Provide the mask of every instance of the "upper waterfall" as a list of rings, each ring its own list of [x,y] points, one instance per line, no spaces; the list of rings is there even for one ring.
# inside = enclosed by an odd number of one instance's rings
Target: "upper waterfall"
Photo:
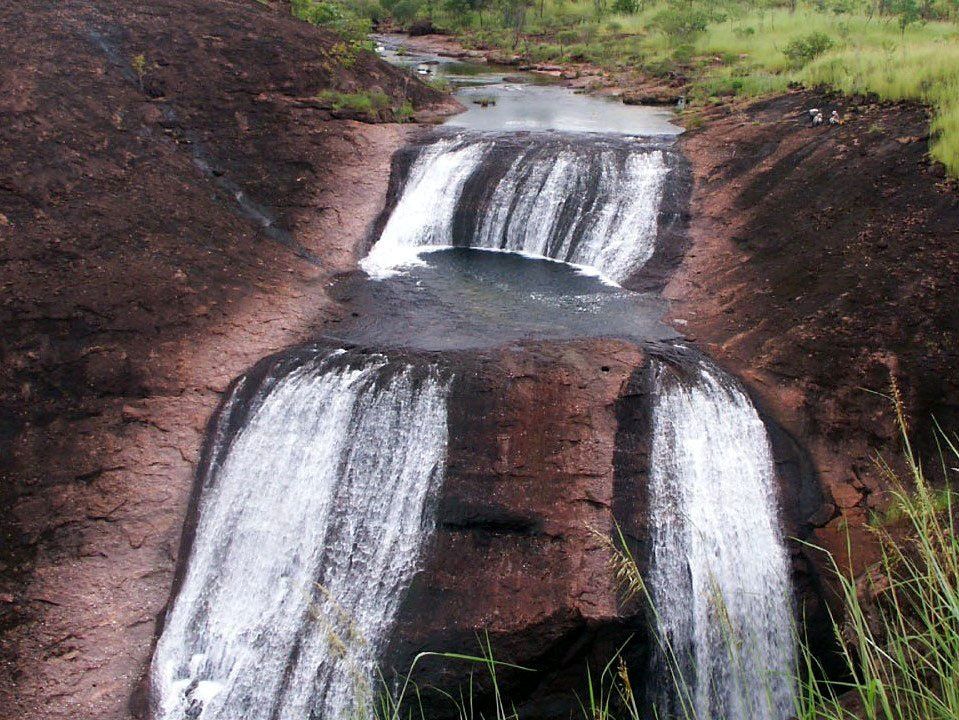
[[[213,437],[212,462],[203,477],[196,530],[183,580],[156,648],[151,673],[153,709],[156,720],[200,719],[205,720],[292,720],[352,717],[358,703],[368,701],[376,658],[416,566],[420,545],[432,522],[426,503],[442,477],[447,440],[446,383],[435,370],[394,365],[381,356],[357,360],[339,352],[308,359],[292,369],[282,360],[245,401],[240,400],[247,378],[240,381],[225,405]],[[231,439],[229,427],[242,425]]]
[[[652,675],[652,698],[660,717],[721,718],[725,720],[782,720],[793,713],[792,682],[794,655],[790,569],[778,521],[773,461],[765,427],[749,399],[737,385],[704,359],[679,371],[660,361],[653,361],[654,408],[649,497],[653,547],[648,581],[656,613],[660,646]]]
[[[462,134],[441,138],[421,148],[411,166],[395,206],[379,238],[360,265],[375,278],[387,275],[398,266],[415,262],[417,254],[427,248],[456,246],[510,251],[558,260],[592,270],[617,283],[623,282],[646,263],[655,250],[662,191],[669,168],[664,147],[623,138],[528,135],[519,144],[511,137]]]

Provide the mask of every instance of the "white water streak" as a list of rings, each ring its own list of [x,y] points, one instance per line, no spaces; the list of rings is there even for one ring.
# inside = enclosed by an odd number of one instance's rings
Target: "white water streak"
[[[683,676],[687,715],[702,720],[783,720],[792,714],[793,643],[789,563],[778,523],[773,460],[763,423],[745,394],[703,361],[694,380],[678,379],[666,364],[655,363],[655,399],[650,492],[653,552],[649,583],[658,616],[660,638],[668,642],[667,658],[660,658],[658,704],[662,716],[682,715],[682,708],[669,688],[667,663],[673,662]]]
[[[487,139],[442,138],[423,150],[412,166],[407,184],[382,234],[360,266],[375,278],[389,277],[398,267],[417,263],[420,252],[456,244],[489,249],[500,249],[563,261],[579,267],[590,268],[617,284],[627,279],[650,259],[655,249],[663,184],[669,172],[662,149],[639,148],[629,152],[578,145],[546,152],[535,142],[519,153],[492,192],[486,206],[475,209],[480,216],[473,237],[453,238],[453,219],[465,184],[473,174],[482,171],[483,161],[492,145]]]
[[[413,164],[402,195],[390,216],[379,239],[360,265],[373,278],[389,277],[397,267],[418,263],[417,252],[424,246],[449,246],[453,244],[452,221],[464,184],[478,167],[490,144],[485,142],[464,144],[457,139],[443,139],[437,141],[422,152]]]
[[[198,524],[185,578],[156,649],[151,675],[155,717],[161,720],[196,718],[203,720],[302,720],[313,717],[334,720],[352,715],[354,703],[369,684],[378,651],[390,628],[402,594],[415,571],[420,545],[432,522],[426,502],[442,476],[447,438],[445,386],[434,374],[417,382],[410,367],[389,370],[383,357],[352,368],[326,359],[308,363],[280,379],[252,411],[231,445],[222,466],[207,479],[200,502]]]

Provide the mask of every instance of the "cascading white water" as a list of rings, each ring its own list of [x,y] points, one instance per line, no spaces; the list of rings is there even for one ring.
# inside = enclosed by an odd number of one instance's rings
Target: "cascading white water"
[[[652,525],[652,565],[648,581],[656,611],[660,646],[651,693],[661,717],[693,717],[706,720],[784,720],[793,714],[791,679],[794,659],[789,564],[777,518],[773,461],[764,425],[748,398],[733,382],[703,360],[679,378],[669,365],[655,360],[649,518]],[[674,670],[681,681],[674,684]]]
[[[312,360],[265,386],[221,460],[213,463],[203,482],[195,537],[184,578],[156,648],[150,677],[156,720],[302,720],[313,717],[334,720],[351,716],[371,684],[375,661],[417,563],[419,548],[432,523],[426,502],[441,480],[447,443],[446,384],[434,368],[418,372],[410,366],[395,367],[380,355],[353,363],[336,354]],[[213,442],[222,443],[239,387],[225,409]]]
[[[530,139],[526,146],[511,153],[486,136],[443,138],[423,150],[414,163],[402,194],[381,235],[361,265],[373,277],[384,277],[396,267],[416,261],[416,253],[427,247],[463,246],[511,251],[554,259],[595,270],[612,281],[622,282],[649,260],[655,249],[659,208],[668,168],[663,150],[624,141],[599,143],[593,139],[565,138]],[[485,182],[487,175],[494,184],[492,192],[480,195],[480,207],[470,209],[477,218],[474,229],[457,238],[456,211],[467,183],[474,177]],[[495,168],[504,152],[509,156],[509,167],[498,177]]]
[[[591,268],[616,281],[622,281],[647,261],[655,250],[658,211],[663,179],[667,173],[662,150],[644,150],[619,158],[612,151],[602,151],[594,155],[563,152],[544,158],[525,153],[518,158],[495,190],[488,211],[472,244],[479,247],[499,248],[548,257]]]
[[[397,266],[416,263],[421,246],[451,246],[453,242],[452,230],[453,218],[463,185],[476,170],[489,146],[486,142],[465,143],[458,139],[439,139],[420,154],[410,170],[403,194],[390,216],[379,239],[368,255],[359,265],[373,277],[388,277]]]

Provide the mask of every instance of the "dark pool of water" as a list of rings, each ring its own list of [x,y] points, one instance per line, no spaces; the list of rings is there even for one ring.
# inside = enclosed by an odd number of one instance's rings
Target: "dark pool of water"
[[[378,346],[400,346],[428,350],[446,350],[495,346],[517,341],[573,339],[587,337],[613,337],[645,342],[677,338],[677,333],[660,321],[666,303],[656,296],[634,293],[608,284],[565,263],[526,257],[517,254],[458,248],[423,253],[423,264],[405,269],[401,274],[382,280],[372,280],[360,271],[340,277],[331,289],[334,298],[347,303],[353,315],[326,328],[328,335],[347,341]]]

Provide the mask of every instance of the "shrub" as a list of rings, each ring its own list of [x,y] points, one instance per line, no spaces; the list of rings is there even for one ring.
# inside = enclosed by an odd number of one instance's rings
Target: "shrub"
[[[391,100],[384,92],[375,90],[367,92],[347,93],[331,90],[325,90],[317,95],[317,100],[328,105],[335,111],[345,110],[361,114],[372,115],[391,108]]]
[[[448,93],[452,91],[453,87],[450,81],[446,77],[437,76],[439,77],[434,77],[427,80],[426,84],[433,89],[443,93]]]
[[[377,0],[352,0],[351,5],[359,17],[368,19],[374,23],[377,23],[384,19],[387,13],[383,5]]]
[[[372,28],[371,17],[363,17],[348,11],[340,4],[327,0],[291,0],[291,12],[295,17],[315,25],[326,27],[347,39],[360,44],[367,43],[367,37]]]
[[[396,120],[400,122],[407,122],[412,120],[414,115],[414,109],[412,103],[407,99],[395,112]]]
[[[580,33],[574,30],[564,30],[556,33],[556,38],[562,48],[563,47],[579,42],[580,37]]]
[[[793,38],[782,51],[786,57],[795,68],[801,68],[834,46],[833,40],[823,32],[815,31],[804,36]]]
[[[685,44],[706,30],[711,18],[707,11],[697,8],[684,8],[670,7],[658,13],[653,20],[653,25],[663,32],[672,44]]]
[[[326,25],[344,19],[344,10],[337,4],[323,0],[291,0],[291,13],[299,19],[318,25]]]
[[[612,6],[612,12],[620,14],[635,14],[639,9],[640,3],[636,0],[613,0]]]
[[[420,0],[399,0],[393,7],[391,12],[393,17],[398,23],[406,25],[412,23],[415,19],[421,6]]]
[[[691,62],[696,48],[691,44],[686,43],[676,46],[673,50],[671,57],[676,63],[683,64],[687,64]]]

